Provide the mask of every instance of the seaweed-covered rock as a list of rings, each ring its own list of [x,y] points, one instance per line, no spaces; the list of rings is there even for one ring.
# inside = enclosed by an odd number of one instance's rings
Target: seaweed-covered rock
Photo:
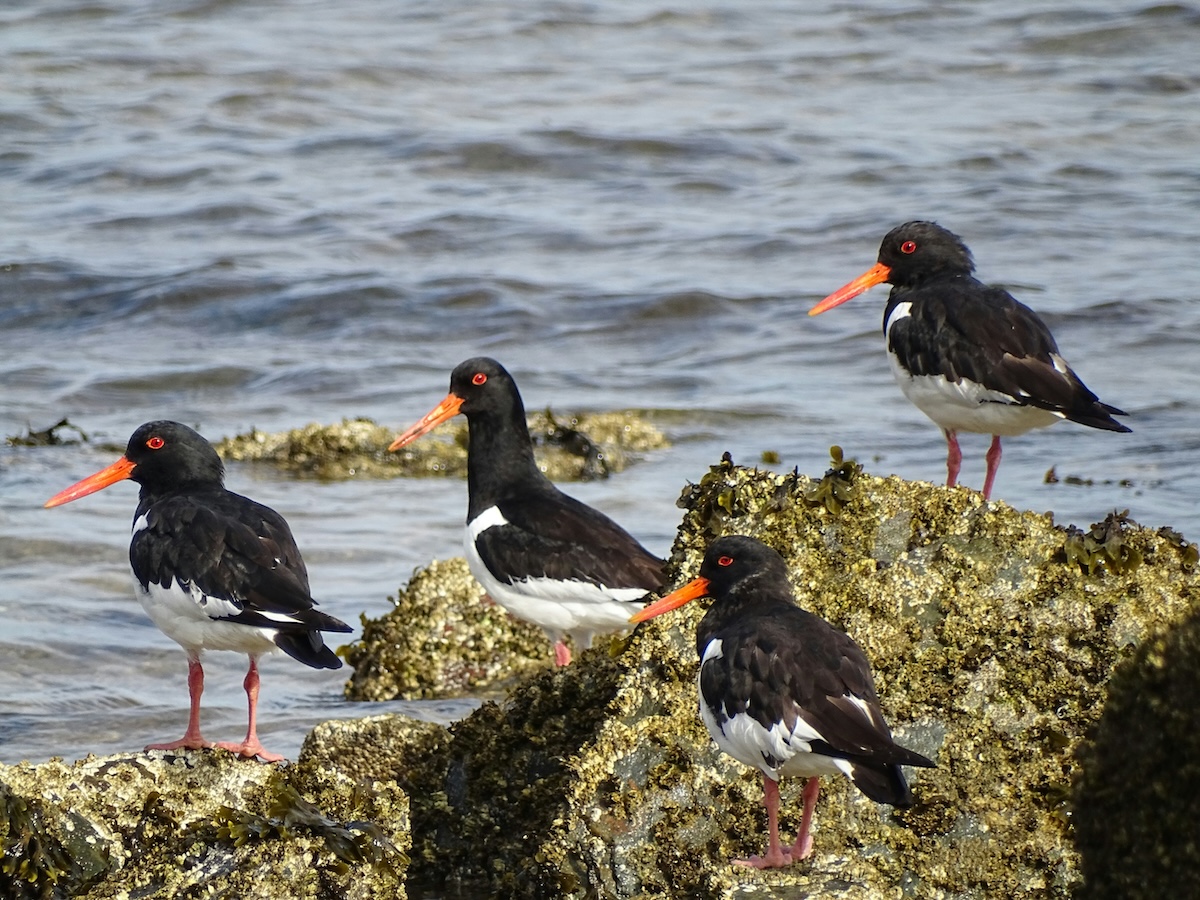
[[[467,426],[454,421],[435,429],[433,436],[393,453],[387,451],[397,432],[363,417],[331,425],[312,424],[281,433],[251,432],[222,440],[215,446],[224,459],[269,462],[293,473],[327,479],[362,477],[432,476],[466,477]],[[594,480],[624,469],[642,453],[668,446],[666,437],[643,417],[631,412],[585,413],[558,419],[548,410],[529,414],[528,423],[540,468],[554,481]]]
[[[825,779],[812,858],[785,870],[759,873],[731,867],[727,860],[759,851],[766,836],[758,775],[717,752],[696,715],[694,630],[703,602],[639,627],[616,657],[597,648],[562,670],[546,670],[467,718],[412,772],[415,878],[456,877],[508,895],[581,897],[694,896],[840,897],[1069,898],[1082,888],[1081,854],[1074,841],[1072,813],[1112,817],[1121,758],[1111,753],[1094,763],[1101,785],[1079,775],[1091,733],[1105,734],[1109,678],[1144,654],[1159,672],[1163,655],[1184,656],[1169,636],[1199,608],[1193,562],[1178,545],[1115,514],[1095,529],[1090,550],[1045,516],[1019,512],[969,490],[866,476],[840,459],[821,481],[741,469],[726,460],[684,493],[685,518],[671,558],[675,580],[693,576],[712,534],[747,533],[773,546],[789,560],[800,602],[858,639],[872,661],[882,703],[901,743],[937,760],[938,768],[911,772],[916,806],[902,812],[870,802],[843,779]],[[783,781],[783,828],[795,831],[801,780]],[[1135,850],[1133,828],[1109,843],[1124,855],[1094,860],[1101,868],[1121,867]],[[1145,709],[1182,703],[1183,697],[1164,685]],[[1152,817],[1152,797],[1175,786],[1159,781],[1142,795]],[[1148,726],[1134,737],[1139,747],[1160,737]],[[1171,736],[1196,747],[1181,721]],[[1180,804],[1177,828],[1193,820]],[[1124,707],[1139,706],[1127,687]],[[1170,746],[1151,758],[1170,761]]]
[[[392,601],[396,607],[378,619],[362,618],[362,637],[340,651],[354,671],[344,690],[348,700],[432,699],[491,690],[550,664],[552,658],[545,633],[539,628],[515,618],[489,598],[471,574],[464,558],[453,558],[447,561],[434,561],[426,568],[417,570],[407,586]]]
[[[69,764],[57,759],[40,765],[0,766],[0,896],[14,900],[57,897],[116,898],[169,898],[200,895],[246,898],[403,898],[409,841],[407,797],[394,783],[355,783],[333,767],[301,777],[298,767],[265,765],[216,751],[157,752],[127,756],[91,757]]]

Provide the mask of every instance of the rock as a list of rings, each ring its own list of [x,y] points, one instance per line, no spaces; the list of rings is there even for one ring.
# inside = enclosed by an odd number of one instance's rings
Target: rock
[[[694,630],[703,602],[641,626],[615,655],[597,647],[564,669],[540,671],[499,703],[485,703],[406,773],[413,798],[414,878],[463,880],[502,895],[583,897],[694,896],[836,897],[1069,898],[1081,890],[1084,873],[1102,883],[1085,863],[1113,872],[1137,851],[1138,823],[1145,823],[1155,842],[1141,873],[1164,860],[1195,860],[1194,828],[1194,791],[1179,793],[1170,775],[1186,770],[1185,785],[1194,786],[1198,752],[1195,721],[1197,581],[1187,549],[1115,514],[1092,530],[1092,543],[1053,524],[1049,516],[1019,512],[972,491],[861,475],[856,465],[835,458],[835,467],[821,480],[740,469],[726,460],[683,495],[686,514],[670,562],[675,583],[694,575],[711,535],[742,532],[765,541],[789,559],[800,603],[856,637],[872,661],[884,709],[901,743],[937,760],[938,768],[910,772],[917,805],[903,812],[868,801],[844,779],[824,779],[812,858],[788,869],[764,873],[735,869],[727,860],[762,850],[766,829],[758,775],[717,752],[696,715]],[[1095,835],[1127,811],[1118,804],[1123,778],[1145,779],[1142,816],[1104,841]],[[801,780],[783,781],[783,831],[797,827]],[[1155,798],[1174,792],[1171,824],[1151,829]],[[1179,745],[1158,744],[1159,709],[1178,712],[1166,734]],[[1163,896],[1176,871],[1160,873],[1152,896]],[[1143,757],[1169,769],[1129,771]],[[1141,701],[1141,685],[1158,677],[1154,697]],[[1109,855],[1075,842],[1076,829]]]
[[[484,590],[472,576],[464,558],[455,558],[417,570],[406,588],[390,599],[396,607],[378,619],[362,618],[362,637],[340,651],[354,671],[344,690],[349,700],[433,699],[496,690],[553,662],[549,641],[542,629],[517,619],[486,597]]]
[[[69,764],[57,759],[35,766],[0,766],[0,851],[0,895],[9,900],[56,897],[167,899],[202,895],[243,898],[403,898],[409,840],[407,796],[392,782],[355,782],[334,768],[303,774],[297,766],[276,766],[238,759],[222,751],[156,751],[125,756],[91,757]]]
[[[312,424],[285,432],[270,434],[256,430],[220,441],[215,447],[225,460],[269,462],[295,474],[333,480],[360,477],[435,476],[466,477],[467,424],[448,423],[433,431],[444,440],[426,438],[393,454],[387,450],[398,432],[361,417],[333,425]],[[664,435],[641,416],[632,412],[580,414],[559,420],[548,410],[531,414],[528,423],[540,468],[554,481],[580,481],[606,477],[627,467],[640,454],[670,445]]]

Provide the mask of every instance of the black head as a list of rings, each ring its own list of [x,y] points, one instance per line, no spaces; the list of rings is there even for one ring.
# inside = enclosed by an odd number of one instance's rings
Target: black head
[[[223,480],[223,465],[219,456],[209,443],[193,429],[176,422],[161,420],[143,424],[131,436],[124,455],[113,464],[64,490],[46,502],[45,507],[54,507],[93,493],[119,481],[130,479],[142,485],[142,496],[157,495],[173,491],[203,487],[221,487]]]
[[[519,420],[524,423],[524,410],[518,389],[512,377],[502,365],[495,360],[487,357],[475,357],[460,363],[452,372],[450,382],[450,394],[462,399],[458,411],[468,417],[481,413],[517,414],[513,410],[519,410]]]
[[[124,456],[134,466],[128,478],[153,491],[196,485],[220,485],[223,481],[223,464],[219,456],[207,440],[192,428],[174,421],[160,420],[143,424],[131,435]]]
[[[743,536],[726,536],[716,539],[707,549],[698,575],[709,583],[708,593],[719,602],[728,598],[744,598],[748,592],[776,592],[780,586],[787,586],[788,568],[780,554],[758,540]]]
[[[970,251],[958,236],[933,222],[913,221],[894,228],[886,235],[881,244],[877,261],[889,269],[887,281],[895,286],[910,287],[936,275],[970,275],[975,268]]]

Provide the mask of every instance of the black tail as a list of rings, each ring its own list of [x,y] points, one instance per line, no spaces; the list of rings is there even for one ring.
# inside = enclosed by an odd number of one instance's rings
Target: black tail
[[[1062,413],[1068,420],[1094,428],[1116,432],[1128,433],[1132,430],[1112,417],[1129,415],[1120,409],[1096,400],[1093,404]]]
[[[305,632],[277,633],[274,640],[278,647],[293,658],[311,667],[321,669],[338,669],[343,665],[342,660],[324,643],[321,632],[316,630]],[[350,627],[345,627],[344,631],[350,631]]]
[[[901,808],[907,808],[913,806],[914,798],[899,765],[873,766],[862,763],[854,763],[852,767],[850,778],[857,788],[873,801],[880,803],[885,803]]]

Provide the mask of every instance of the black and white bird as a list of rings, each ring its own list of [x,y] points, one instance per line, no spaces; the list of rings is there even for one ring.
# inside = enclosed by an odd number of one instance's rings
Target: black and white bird
[[[285,519],[273,510],[223,487],[223,462],[209,443],[193,429],[173,421],[152,421],[134,431],[123,456],[113,464],[57,494],[44,505],[53,508],[129,478],[141,486],[133,523],[130,556],[137,597],[154,624],[187,652],[190,711],[186,733],[179,740],[147,746],[146,750],[218,747],[245,757],[276,761],[284,757],[264,750],[256,733],[256,711],[259,688],[258,658],[277,649],[313,668],[339,669],[341,661],[323,641],[322,632],[350,632],[352,627],[316,609],[304,563]],[[199,714],[204,681],[201,655],[204,650],[232,650],[248,654],[250,666],[243,682],[249,705],[249,722],[245,741],[211,744],[201,736]]]
[[[629,616],[644,605],[645,594],[662,586],[662,562],[607,516],[562,492],[538,469],[521,396],[511,376],[496,360],[482,357],[465,360],[452,371],[448,397],[389,446],[394,452],[459,413],[467,416],[469,431],[468,466],[468,507],[464,550],[471,572],[495,601],[516,617],[542,627],[553,643],[556,665],[567,665],[572,657],[563,637],[569,635],[579,649],[590,647],[594,635],[627,628]]]
[[[913,798],[900,766],[933,767],[933,761],[895,743],[881,711],[868,661],[855,640],[795,604],[785,562],[778,553],[755,539],[742,536],[719,537],[708,547],[698,577],[642,610],[630,620],[639,623],[707,595],[714,601],[697,626],[696,646],[700,661],[698,680],[701,719],[720,750],[762,773],[770,837],[766,854],[734,862],[757,868],[782,867],[806,858],[812,851],[810,829],[822,775],[844,775],[871,800],[900,807],[912,806]],[[779,781],[782,776],[805,777],[802,821],[796,841],[789,847],[782,847],[778,834]]]
[[[1101,401],[1084,384],[1060,354],[1053,336],[1038,315],[1003,289],[976,280],[971,253],[959,237],[933,222],[913,221],[894,228],[883,238],[876,265],[814,306],[808,315],[818,315],[885,281],[893,285],[884,313],[883,330],[892,371],[906,397],[943,430],[948,446],[947,485],[955,485],[962,460],[956,432],[992,434],[983,493],[989,498],[1001,457],[1000,437],[1013,436],[1066,419],[1091,427],[1116,432],[1131,431],[1112,417],[1127,413]]]

